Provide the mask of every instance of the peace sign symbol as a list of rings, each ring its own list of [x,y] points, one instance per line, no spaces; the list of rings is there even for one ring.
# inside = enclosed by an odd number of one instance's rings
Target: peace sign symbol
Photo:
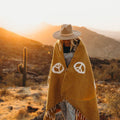
[[[85,68],[86,70],[85,64],[82,62],[76,62],[74,65],[74,69],[79,73],[80,73],[84,74],[85,72]]]
[[[64,68],[64,66],[60,63],[56,63],[52,68],[52,72],[55,73],[59,74],[63,72]]]

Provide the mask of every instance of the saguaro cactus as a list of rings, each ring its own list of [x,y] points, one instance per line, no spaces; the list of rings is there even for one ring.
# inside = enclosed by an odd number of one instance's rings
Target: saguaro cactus
[[[24,66],[23,79],[23,86],[25,86],[26,79],[27,77],[27,73],[26,75],[27,71],[27,66],[26,68],[27,64],[27,56],[26,58],[27,51],[25,47],[23,50],[23,62]]]
[[[1,58],[0,59],[0,81],[2,78],[2,62],[3,62]]]
[[[26,84],[27,74],[27,52],[26,47],[24,47],[23,52],[23,64],[19,64],[18,67],[18,71],[23,74],[23,86],[27,85]]]

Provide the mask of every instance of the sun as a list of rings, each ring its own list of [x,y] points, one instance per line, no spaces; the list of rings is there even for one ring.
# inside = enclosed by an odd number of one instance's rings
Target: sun
[[[3,1],[1,5],[0,6],[0,15],[2,16],[1,20],[3,24],[2,27],[3,25],[3,27],[18,33],[21,32],[30,32],[34,27],[38,25],[40,26],[40,23],[44,21],[44,14],[46,13],[42,11],[43,7],[38,3],[28,0],[23,0],[25,1],[21,0],[19,1],[13,0],[7,0],[7,4],[6,5],[6,1]]]

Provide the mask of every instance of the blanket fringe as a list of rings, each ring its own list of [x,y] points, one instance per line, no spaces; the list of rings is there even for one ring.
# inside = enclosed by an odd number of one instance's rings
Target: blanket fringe
[[[56,106],[54,106],[54,107],[46,111],[46,115],[45,115],[43,120],[55,120],[55,116]]]
[[[42,120],[55,120],[56,106],[56,104],[54,107],[46,111],[46,114],[44,119]],[[81,113],[79,109],[75,109],[76,120],[87,120],[87,118]],[[61,101],[60,103],[64,101],[65,100]],[[59,104],[59,103],[58,102],[58,104]]]
[[[85,116],[79,111],[81,110],[76,109],[76,120],[87,120],[87,118],[85,118]]]
[[[76,119],[77,120],[87,120],[87,118],[81,113],[79,109],[76,109],[74,106],[76,113],[75,111]],[[66,101],[70,103],[68,99],[65,100],[65,99],[62,101]],[[71,105],[72,105],[72,104],[71,103]]]

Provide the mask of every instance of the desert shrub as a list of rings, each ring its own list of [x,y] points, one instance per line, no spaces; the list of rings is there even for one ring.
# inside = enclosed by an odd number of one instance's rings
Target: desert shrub
[[[107,92],[106,95],[106,100],[107,98],[109,112],[117,117],[119,117],[120,119],[120,94],[112,92]]]
[[[111,77],[112,80],[116,80],[119,81],[120,70],[116,63],[111,63],[109,67],[109,69],[108,73]]]
[[[95,66],[94,73],[94,74],[96,81],[104,81],[106,77],[106,70],[103,70],[101,73],[101,70],[96,67]]]
[[[2,66],[3,60],[1,56],[0,61],[0,80],[1,82],[3,75]]]
[[[96,67],[98,66],[95,66],[94,73],[94,74],[96,81],[113,81],[120,82],[120,76],[119,78],[120,74],[120,68],[116,62],[112,62],[112,63],[109,64],[111,65],[102,65],[102,68]]]
[[[1,89],[0,90],[0,97],[5,96],[10,94],[10,92],[5,88]]]
[[[15,73],[13,72],[11,73],[9,73],[5,76],[4,76],[3,80],[6,84],[8,86],[22,86],[22,75],[18,77],[15,77]]]

